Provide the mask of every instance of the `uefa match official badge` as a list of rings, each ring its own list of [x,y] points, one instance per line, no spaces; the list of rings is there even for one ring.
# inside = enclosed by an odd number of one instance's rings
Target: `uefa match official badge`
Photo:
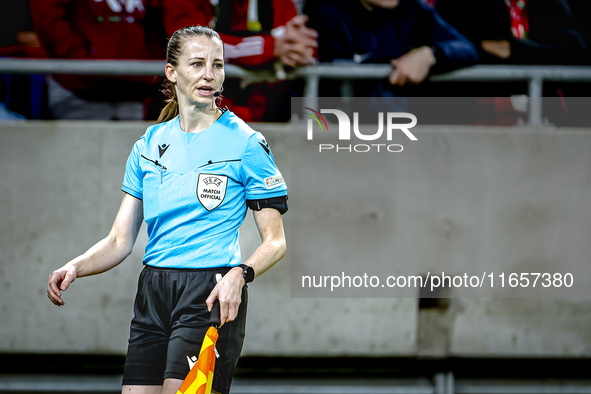
[[[218,207],[224,200],[226,192],[228,180],[228,176],[201,173],[198,178],[196,191],[199,202],[209,211],[210,211]]]

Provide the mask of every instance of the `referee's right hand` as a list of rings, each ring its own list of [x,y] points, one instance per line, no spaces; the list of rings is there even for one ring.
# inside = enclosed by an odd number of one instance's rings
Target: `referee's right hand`
[[[218,282],[210,294],[206,301],[209,313],[213,308],[214,301],[218,298],[220,305],[220,328],[225,324],[223,323],[234,321],[238,314],[239,307],[241,303],[241,299],[242,289],[245,284],[242,272],[242,268],[238,267],[234,267]]]
[[[65,291],[69,286],[76,278],[76,269],[72,266],[67,264],[59,269],[51,273],[48,279],[48,283],[47,292],[48,297],[54,305],[61,306],[65,305],[65,304],[61,297],[61,291]]]

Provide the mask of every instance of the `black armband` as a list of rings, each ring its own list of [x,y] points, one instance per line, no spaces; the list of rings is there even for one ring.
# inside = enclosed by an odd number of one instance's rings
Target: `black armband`
[[[282,215],[287,212],[288,208],[287,200],[289,196],[285,196],[275,197],[266,199],[246,200],[246,203],[249,208],[255,211],[259,211],[264,208],[273,208],[279,211]]]

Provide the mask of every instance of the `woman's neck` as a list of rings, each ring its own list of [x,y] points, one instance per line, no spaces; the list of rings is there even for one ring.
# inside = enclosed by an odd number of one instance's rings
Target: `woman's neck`
[[[179,107],[179,114],[180,126],[183,131],[191,133],[197,133],[204,130],[213,124],[219,117],[222,113],[217,109],[212,110],[211,106],[201,107],[196,107],[193,106],[189,107]]]

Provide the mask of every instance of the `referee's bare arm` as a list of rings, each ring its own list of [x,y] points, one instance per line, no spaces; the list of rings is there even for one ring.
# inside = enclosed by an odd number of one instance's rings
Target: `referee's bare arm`
[[[278,210],[271,208],[264,208],[259,211],[253,211],[255,222],[262,239],[262,243],[245,263],[254,268],[256,278],[266,271],[284,257],[286,249],[285,235],[281,215]],[[216,297],[220,302],[220,314],[222,326],[225,322],[233,321],[236,318],[241,300],[241,296],[242,288],[245,283],[242,272],[242,268],[237,267],[230,270],[216,286],[206,301],[210,312]]]
[[[93,246],[85,253],[72,260],[51,274],[48,279],[47,293],[50,300],[57,306],[61,306],[65,304],[61,296],[61,291],[65,291],[74,280],[78,277],[88,276],[104,272],[118,265],[130,254],[136,241],[143,219],[143,201],[129,195],[125,194],[113,225],[108,236]]]
[[[286,250],[286,245],[284,229],[281,215],[278,210],[271,208],[263,208],[262,210],[253,212],[255,222],[261,237],[262,243],[245,263],[253,268],[255,272],[255,278],[261,275],[284,257]]]

